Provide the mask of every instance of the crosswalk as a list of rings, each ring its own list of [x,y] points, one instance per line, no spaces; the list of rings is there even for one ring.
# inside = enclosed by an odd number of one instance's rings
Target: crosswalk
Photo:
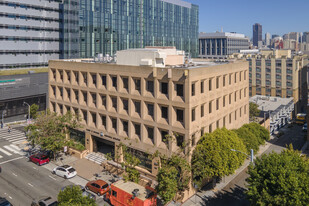
[[[1,159],[7,156],[18,155],[24,155],[24,153],[20,147],[16,146],[22,144],[27,143],[26,137],[24,133],[18,130],[12,129],[10,133],[6,130],[8,129],[1,129],[0,132],[0,141],[2,140],[2,142],[0,142],[0,160]],[[3,142],[4,139],[5,142]]]

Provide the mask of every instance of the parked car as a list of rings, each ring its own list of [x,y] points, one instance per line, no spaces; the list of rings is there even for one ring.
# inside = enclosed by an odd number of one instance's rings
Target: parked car
[[[31,206],[57,206],[58,204],[57,199],[55,199],[51,197],[46,197],[48,198],[44,198],[40,200],[37,203],[36,201],[32,202]]]
[[[100,179],[98,180],[96,180],[88,182],[85,187],[87,191],[88,190],[89,190],[95,193],[99,196],[103,195],[108,192],[110,187],[109,186],[106,182]]]
[[[37,164],[38,166],[49,163],[50,161],[50,160],[46,155],[42,154],[33,154],[35,155],[31,155],[29,159],[31,161]]]
[[[307,132],[307,124],[306,122],[303,126],[302,130],[305,132]]]
[[[52,173],[65,178],[65,179],[70,178],[71,178],[77,175],[77,174],[76,170],[72,167],[68,165],[62,165],[64,166],[59,166],[53,169]]]
[[[82,192],[82,196],[88,196],[92,199],[96,200],[96,196],[86,191],[84,187],[80,185],[77,185],[78,186],[79,186]],[[71,188],[76,185],[68,185],[69,186],[66,186],[62,188],[61,187],[61,191],[65,191],[63,190],[69,187]]]
[[[0,196],[0,206],[12,206],[12,205],[9,201],[4,198],[1,198]]]

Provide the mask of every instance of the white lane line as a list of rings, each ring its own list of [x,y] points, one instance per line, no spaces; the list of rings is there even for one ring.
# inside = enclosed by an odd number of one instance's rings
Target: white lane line
[[[6,151],[1,148],[0,147],[0,152],[1,152],[9,156],[13,155],[12,154]]]
[[[34,187],[32,184],[28,183],[29,186]]]
[[[0,155],[0,159],[4,157]]]
[[[22,155],[23,154],[19,151],[13,148],[10,148],[12,147],[7,145],[3,147],[8,150],[9,150],[14,153],[17,154],[18,154]]]
[[[0,165],[3,164],[16,160],[23,158],[24,157],[18,157],[16,158],[2,162],[0,162]]]
[[[26,139],[22,139],[24,140],[20,140],[11,142],[9,143],[15,144],[19,144],[19,143],[27,141]]]
[[[23,135],[15,135],[15,136],[7,138],[4,139],[8,140],[18,138],[25,138],[25,136]]]
[[[11,173],[16,177],[18,176],[14,173]]]
[[[37,170],[37,168],[33,167],[33,169]]]
[[[11,199],[13,198],[11,196],[7,196]]]
[[[50,178],[54,180],[57,180],[55,178],[49,175]]]
[[[16,141],[25,140],[25,138],[16,138],[8,140],[10,142]]]
[[[12,144],[9,146],[17,150],[18,151],[22,150],[21,149],[15,145]]]

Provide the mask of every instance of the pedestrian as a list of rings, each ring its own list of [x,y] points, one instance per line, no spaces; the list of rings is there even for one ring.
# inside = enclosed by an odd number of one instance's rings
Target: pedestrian
[[[1,129],[3,129],[3,122],[1,120]]]
[[[8,127],[8,131],[10,134],[11,130],[11,127],[9,125]]]

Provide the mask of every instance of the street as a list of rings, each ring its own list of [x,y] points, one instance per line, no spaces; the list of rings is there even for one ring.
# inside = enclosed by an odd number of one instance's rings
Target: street
[[[76,176],[71,179],[66,180],[63,178],[52,174],[51,171],[55,166],[52,162],[46,165],[39,166],[29,161],[24,152],[18,147],[19,143],[26,141],[24,133],[18,130],[12,129],[11,133],[8,133],[7,129],[0,129],[0,164],[2,171],[0,174],[0,196],[5,198],[15,206],[21,206],[30,205],[33,200],[38,200],[49,196],[56,198],[61,188],[68,185],[77,184],[84,186],[89,181]],[[95,196],[97,197],[97,204],[103,205],[104,202],[102,197]]]
[[[202,205],[213,206],[227,206],[225,205],[234,206],[246,206],[250,205],[248,200],[246,200],[244,192],[246,191],[246,181],[245,181],[248,176],[246,168],[234,179],[220,192],[218,192],[214,198],[208,198],[202,197],[203,201]],[[273,151],[278,153],[285,149],[287,145],[292,144],[294,149],[301,150],[301,149],[305,142],[304,136],[306,133],[302,131],[302,126],[297,125],[293,125],[292,129],[287,127],[282,128],[284,135],[271,141],[272,145],[262,154],[267,154]]]

